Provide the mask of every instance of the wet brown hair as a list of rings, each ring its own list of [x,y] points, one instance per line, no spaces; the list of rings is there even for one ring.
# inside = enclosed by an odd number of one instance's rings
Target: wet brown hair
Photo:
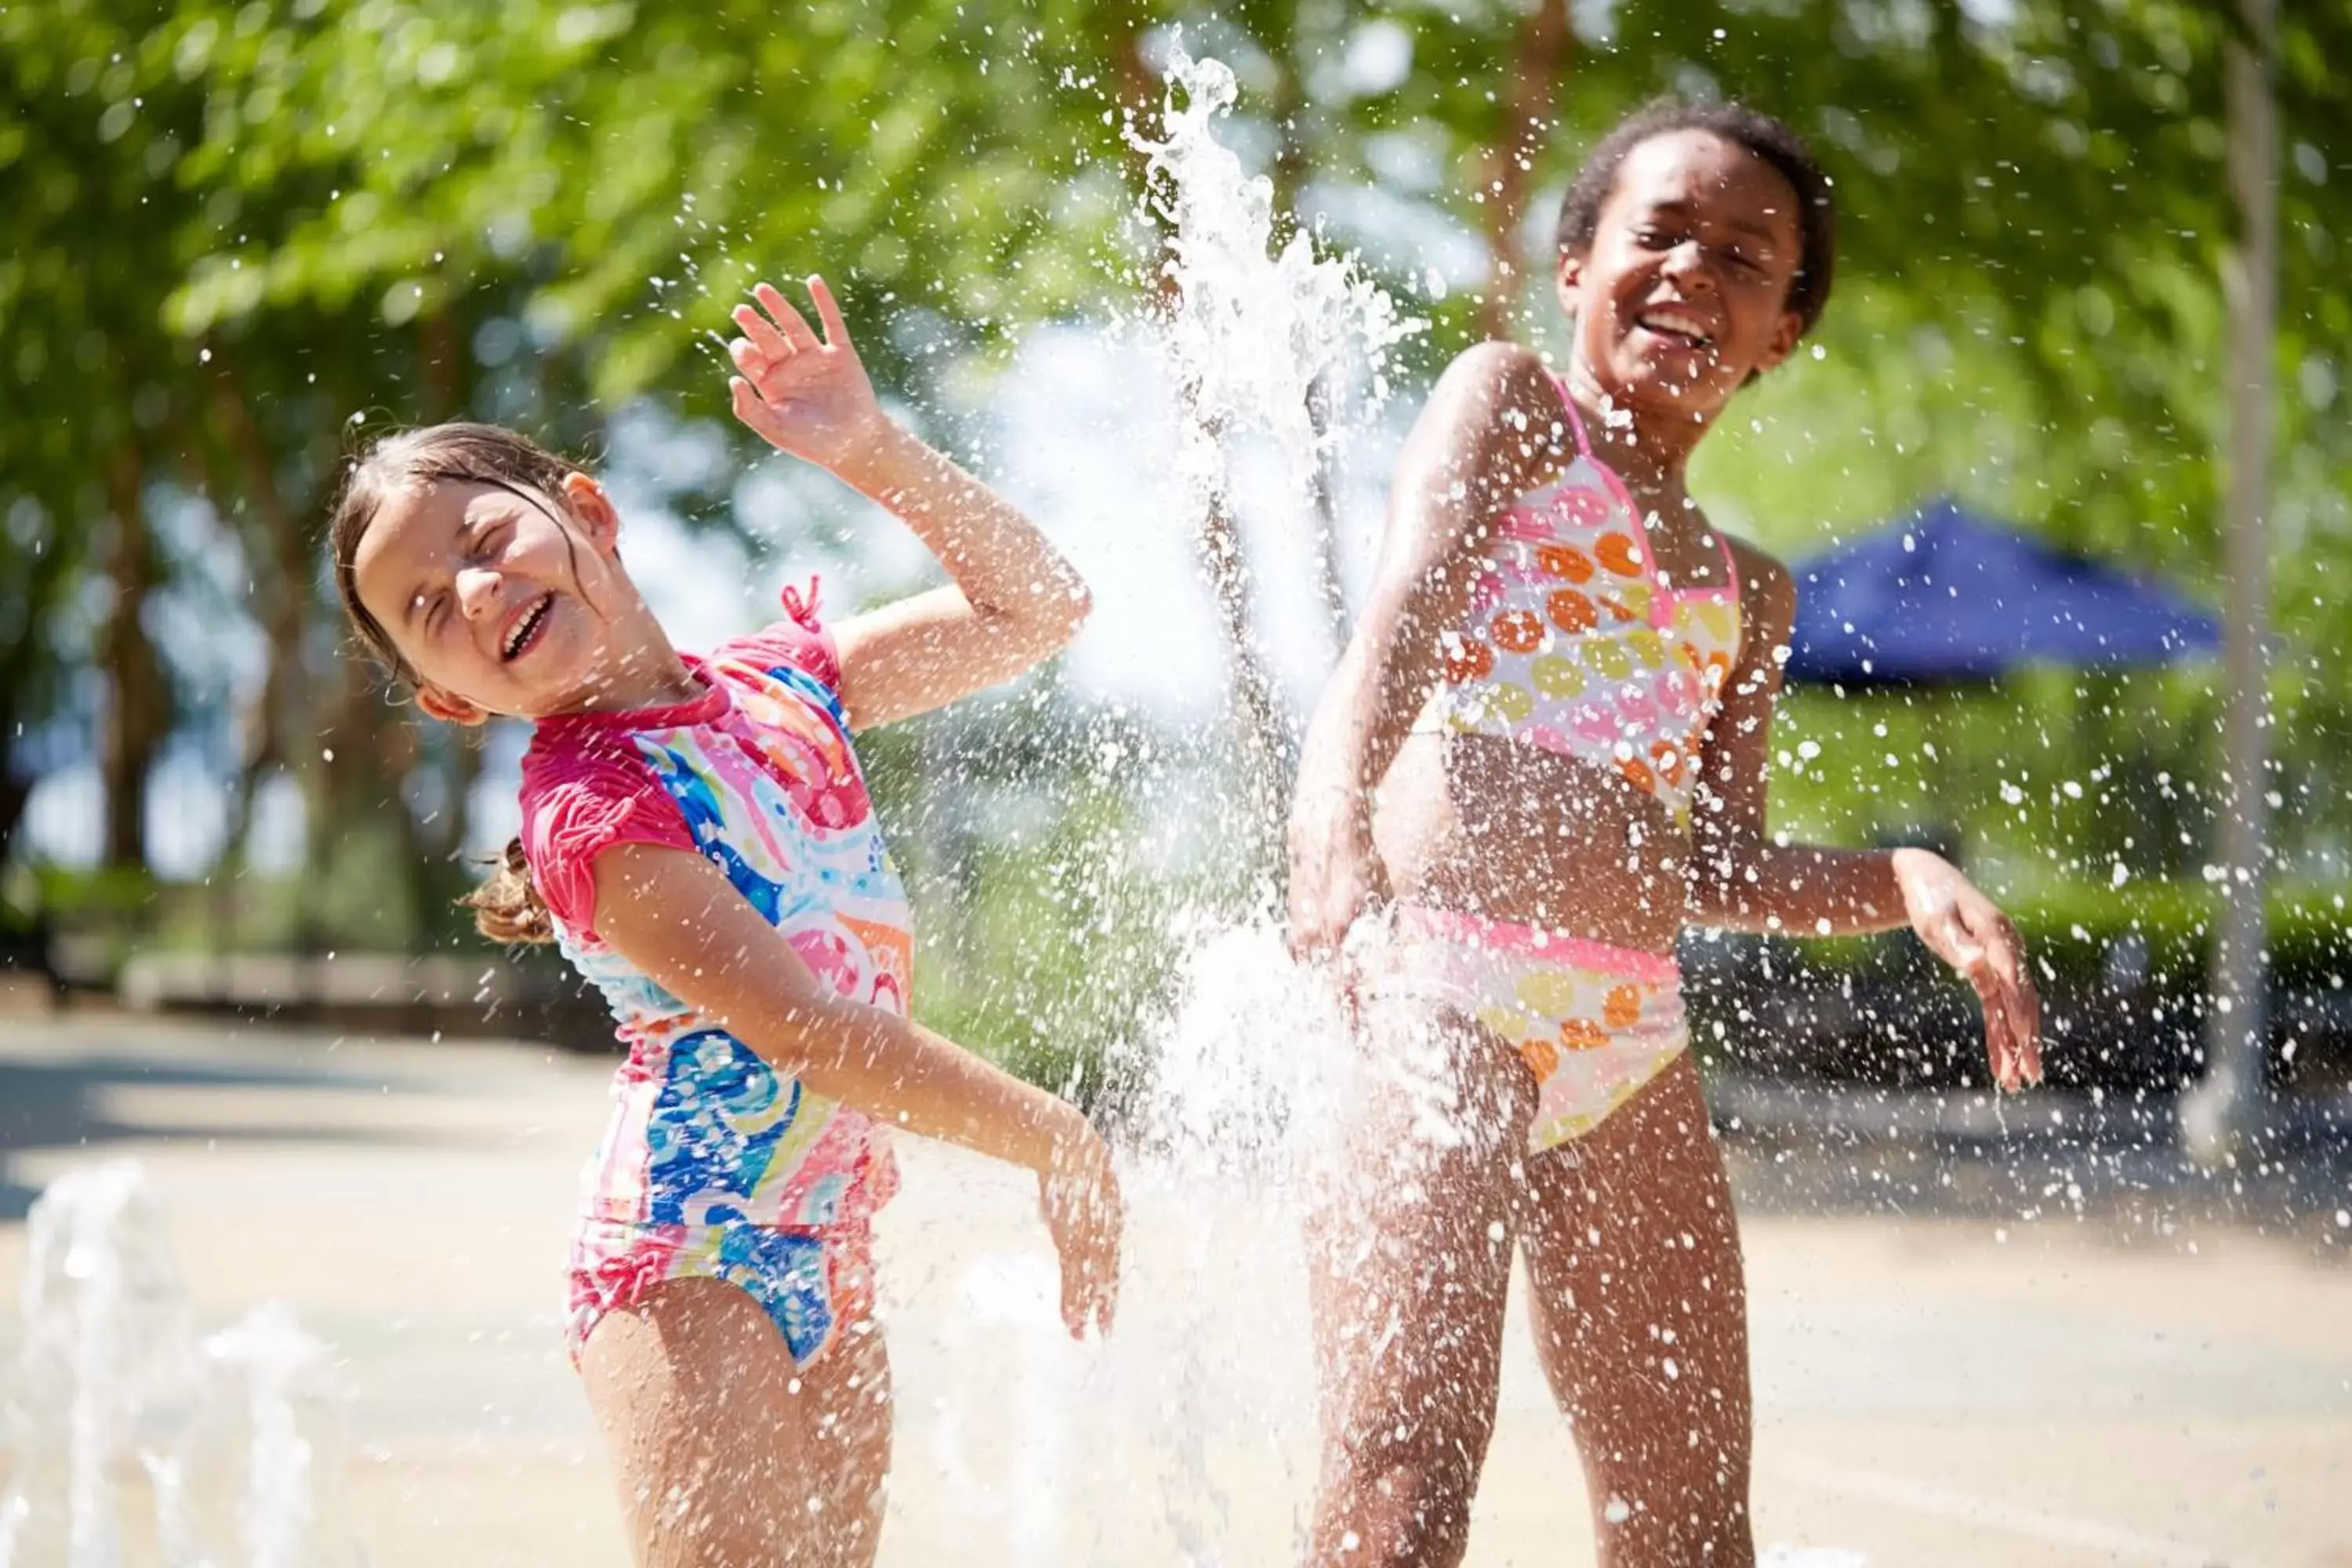
[[[1796,195],[1801,240],[1799,266],[1792,275],[1785,307],[1801,318],[1801,336],[1811,331],[1826,307],[1835,268],[1836,219],[1832,184],[1802,138],[1780,120],[1733,102],[1696,102],[1668,94],[1651,100],[1615,125],[1585,158],[1563,199],[1556,235],[1561,253],[1582,252],[1594,241],[1601,211],[1612,191],[1620,167],[1633,149],[1656,137],[1687,130],[1704,131],[1739,147],[1783,175]]]
[[[390,436],[374,442],[351,464],[332,512],[327,534],[332,574],[339,598],[362,644],[394,679],[414,683],[416,678],[384,628],[361,601],[355,579],[359,546],[387,497],[402,489],[446,482],[470,483],[504,489],[537,504],[559,507],[562,483],[578,466],[512,430],[487,424],[455,421]],[[532,884],[521,841],[509,840],[488,879],[459,903],[473,910],[477,927],[487,938],[508,944],[550,942],[554,937],[551,912]]]

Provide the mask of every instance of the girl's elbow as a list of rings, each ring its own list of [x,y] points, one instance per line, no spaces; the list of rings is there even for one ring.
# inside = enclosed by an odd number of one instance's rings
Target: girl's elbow
[[[855,1068],[845,1033],[831,1017],[832,1009],[823,998],[763,1008],[760,1028],[738,1034],[773,1068],[797,1079],[819,1093],[835,1094],[829,1085]]]
[[[1051,642],[1048,653],[1057,653],[1073,642],[1092,616],[1094,606],[1091,592],[1086,584],[1074,576],[1064,590],[1056,595],[1049,616]]]
[[[816,1093],[861,1104],[877,1083],[892,1079],[902,1066],[898,1026],[887,1013],[829,994],[778,1016],[755,1045],[779,1069],[788,1069]]]
[[[1064,651],[1076,637],[1093,613],[1092,595],[1085,584],[1074,577],[1066,584],[1050,589],[1023,617],[1023,650],[1030,666],[1042,663]]]
[[[774,1068],[793,1078],[806,1089],[831,1100],[859,1107],[867,1100],[872,1074],[869,1058],[845,1049],[842,1037],[811,1031],[794,1034],[788,1039],[765,1041],[772,1047],[763,1053]]]

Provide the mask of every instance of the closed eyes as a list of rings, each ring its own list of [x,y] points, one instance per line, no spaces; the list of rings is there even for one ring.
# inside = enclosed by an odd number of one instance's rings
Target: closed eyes
[[[507,521],[499,521],[479,525],[472,531],[467,551],[467,559],[475,563],[484,563],[503,544],[511,526]]]
[[[1682,244],[1688,236],[1682,232],[1649,226],[1637,229],[1634,237],[1637,243],[1651,250],[1671,250]],[[1747,275],[1761,276],[1768,270],[1766,261],[1737,247],[1724,247],[1717,252]]]

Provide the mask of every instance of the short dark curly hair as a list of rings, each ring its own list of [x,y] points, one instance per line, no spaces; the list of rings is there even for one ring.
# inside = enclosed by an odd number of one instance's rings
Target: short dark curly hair
[[[1613,187],[1621,165],[1634,148],[1657,136],[1690,130],[1707,132],[1741,147],[1779,172],[1797,195],[1801,240],[1800,264],[1790,281],[1787,308],[1800,314],[1803,332],[1811,332],[1826,306],[1835,269],[1836,220],[1832,183],[1801,136],[1779,119],[1732,102],[1696,102],[1671,94],[1651,100],[1614,126],[1584,159],[1561,204],[1557,239],[1562,254],[1586,249],[1595,237],[1600,213]]]

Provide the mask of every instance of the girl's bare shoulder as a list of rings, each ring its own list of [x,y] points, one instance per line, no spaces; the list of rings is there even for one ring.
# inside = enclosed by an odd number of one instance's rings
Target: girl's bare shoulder
[[[1472,459],[1475,469],[1501,481],[1511,494],[1528,487],[1539,476],[1555,468],[1574,445],[1558,387],[1540,357],[1526,346],[1491,340],[1475,345],[1456,357],[1440,378],[1423,417],[1449,450]]]
[[[1455,357],[1441,378],[1437,394],[1478,402],[1497,412],[1515,412],[1544,426],[1565,425],[1565,416],[1557,384],[1539,354],[1526,346],[1507,341],[1490,340],[1473,346]]]

